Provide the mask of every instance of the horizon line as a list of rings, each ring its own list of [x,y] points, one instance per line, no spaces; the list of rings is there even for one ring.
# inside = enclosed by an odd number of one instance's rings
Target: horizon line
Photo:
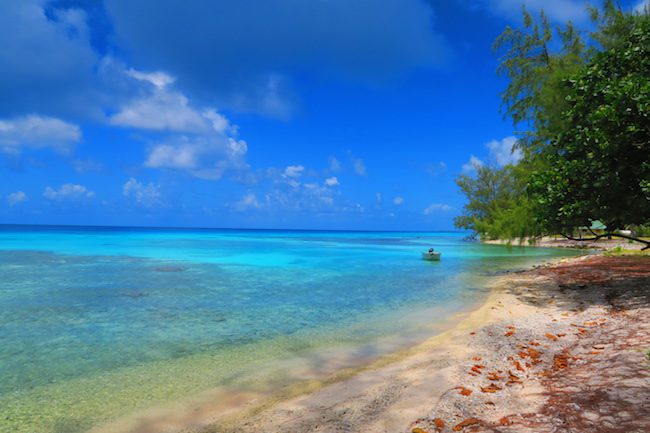
[[[223,227],[209,227],[199,226],[195,227],[187,226],[162,226],[116,225],[72,224],[32,224],[10,223],[0,223],[0,228],[11,227],[58,228],[117,229],[147,229],[178,230],[214,230],[235,231],[239,230],[246,231],[278,231],[315,232],[358,232],[397,233],[401,232],[408,233],[428,232],[447,233],[456,233],[469,232],[466,230],[415,230],[411,229],[393,230],[365,229],[321,229],[309,228],[305,229],[291,228],[265,228]]]

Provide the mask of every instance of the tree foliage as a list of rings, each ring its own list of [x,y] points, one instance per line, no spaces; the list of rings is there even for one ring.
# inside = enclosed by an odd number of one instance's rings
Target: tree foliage
[[[629,33],[610,49],[597,53],[585,67],[565,81],[567,108],[564,113],[568,125],[557,133],[556,139],[544,149],[543,156],[548,161],[547,168],[534,174],[531,181],[531,191],[538,206],[538,215],[543,225],[550,230],[569,232],[573,227],[585,225],[596,219],[613,229],[632,224],[642,224],[650,219],[650,21],[647,17],[637,19],[634,26],[625,28]]]
[[[616,2],[612,0],[605,0],[602,10],[592,7],[590,10],[592,20],[596,25],[597,29],[589,35],[602,51],[604,51],[617,48],[626,43],[627,38],[642,19],[647,18],[648,12],[647,5],[645,12],[639,14],[631,13],[624,13]],[[595,52],[599,51],[596,48]]]
[[[455,219],[455,226],[470,230],[487,239],[505,239],[522,238],[531,235],[531,230],[536,230],[528,224],[533,218],[533,211],[531,202],[525,193],[526,185],[522,173],[523,165],[508,165],[502,168],[491,165],[483,165],[475,168],[477,173],[471,174],[463,174],[457,178],[457,184],[468,199],[463,213]]]
[[[456,181],[469,200],[462,215],[456,219],[457,226],[470,229],[484,237],[514,238],[562,232],[570,234],[576,227],[588,225],[598,218],[611,230],[650,222],[650,19],[648,13],[625,13],[612,1],[606,0],[602,9],[591,9],[596,29],[585,42],[571,23],[553,29],[543,12],[537,21],[524,9],[522,28],[506,28],[495,42],[495,48],[503,53],[498,71],[509,80],[502,96],[504,114],[511,117],[515,126],[523,126],[525,130],[519,132],[518,146],[524,151],[524,159],[515,167],[481,167],[474,176],[462,175]]]
[[[523,7],[523,28],[515,29],[508,26],[496,40],[493,47],[496,51],[502,53],[497,73],[507,78],[508,84],[502,95],[504,114],[512,118],[514,124],[528,129],[519,132],[518,145],[526,151],[535,151],[548,142],[554,132],[564,120],[561,115],[564,104],[562,91],[562,79],[572,72],[577,70],[584,62],[585,46],[577,31],[571,22],[553,29],[542,10],[538,21]]]

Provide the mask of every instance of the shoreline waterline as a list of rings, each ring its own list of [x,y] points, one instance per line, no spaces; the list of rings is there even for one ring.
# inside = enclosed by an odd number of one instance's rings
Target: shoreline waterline
[[[227,389],[223,388],[213,389],[168,405],[155,408],[151,408],[90,430],[90,433],[141,433],[153,431],[162,431],[169,432],[201,430],[210,426],[218,426],[219,431],[231,429],[236,430],[238,423],[275,405],[293,398],[313,393],[330,385],[346,381],[360,374],[398,363],[419,353],[424,353],[434,350],[444,350],[450,339],[459,331],[482,325],[484,318],[478,316],[487,306],[492,305],[494,296],[492,290],[485,298],[468,307],[467,311],[457,312],[451,316],[428,327],[428,337],[419,340],[409,337],[404,341],[395,337],[386,342],[376,344],[381,347],[378,355],[351,359],[346,348],[330,349],[320,355],[327,355],[332,366],[324,366],[322,371],[299,374],[303,379],[293,379],[288,383],[279,383],[264,391]],[[306,365],[298,365],[294,373]]]
[[[446,371],[452,366],[447,362],[449,358],[458,359],[463,353],[470,352],[468,332],[495,322],[491,312],[503,299],[502,285],[509,279],[509,275],[493,277],[487,297],[467,310],[448,319],[446,326],[413,346],[389,353],[365,365],[341,370],[322,380],[295,384],[284,391],[243,409],[237,410],[196,429],[197,432],[208,432],[235,433],[244,422],[278,405],[300,397],[309,397],[331,385],[343,385],[364,374],[364,381],[372,382],[376,378],[380,383],[389,377],[384,369],[411,370],[410,365],[430,363],[432,359],[440,362],[435,366],[439,370],[439,379],[450,380]],[[432,390],[431,396],[445,392],[448,388],[442,380],[436,390]],[[118,431],[120,433],[141,433],[137,430]],[[110,433],[110,430],[102,430],[92,433]],[[361,387],[352,383],[351,388]]]
[[[327,431],[336,431],[338,412],[347,414],[351,410],[373,407],[377,412],[364,427],[364,431],[403,431],[410,423],[412,428],[423,414],[429,415],[434,406],[465,380],[466,371],[458,374],[460,368],[482,361],[476,354],[475,334],[480,330],[489,335],[486,340],[499,340],[499,336],[492,337],[492,327],[503,327],[512,321],[522,321],[530,314],[539,314],[538,308],[523,305],[511,291],[513,284],[520,284],[520,273],[525,274],[524,283],[530,283],[528,275],[537,271],[531,268],[510,274],[494,277],[491,282],[489,295],[474,308],[458,316],[454,325],[412,347],[391,353],[365,366],[340,372],[316,384],[301,384],[282,393],[191,431],[206,433],[232,433],[251,428],[261,431],[270,431],[285,423],[293,429],[300,424],[300,411],[305,413],[303,424],[315,423]],[[585,255],[548,261],[534,268],[545,269],[580,262],[590,255]],[[312,413],[317,406],[327,412],[321,418]],[[376,404],[377,399],[388,399],[388,405]],[[402,395],[401,388],[407,388],[410,395]],[[531,393],[538,389],[531,386]],[[427,387],[426,383],[431,383],[434,387]]]

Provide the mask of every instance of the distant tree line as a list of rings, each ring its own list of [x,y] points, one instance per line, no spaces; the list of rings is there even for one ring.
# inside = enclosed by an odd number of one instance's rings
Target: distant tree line
[[[463,213],[454,220],[457,227],[471,230],[483,239],[521,239],[553,234],[574,238],[580,227],[590,227],[593,221],[601,221],[607,228],[604,233],[589,235],[593,239],[608,236],[622,236],[645,243],[645,248],[650,248],[650,242],[638,238],[650,234],[650,14],[647,8],[640,12],[623,12],[614,1],[606,1],[602,8],[590,8],[593,27],[591,32],[578,31],[571,22],[557,27],[552,26],[542,11],[536,19],[524,7],[522,28],[507,27],[494,43],[494,48],[501,56],[498,71],[509,82],[502,94],[504,115],[511,118],[517,130],[517,146],[524,156],[517,164],[501,167],[491,164],[476,166],[474,173],[460,175],[456,181],[467,200]],[[619,229],[631,229],[632,234],[619,234]]]

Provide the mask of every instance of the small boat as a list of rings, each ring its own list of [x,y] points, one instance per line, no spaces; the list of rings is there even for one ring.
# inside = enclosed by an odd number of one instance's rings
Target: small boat
[[[442,253],[433,251],[434,252],[423,252],[422,255],[422,259],[430,261],[439,261]]]

